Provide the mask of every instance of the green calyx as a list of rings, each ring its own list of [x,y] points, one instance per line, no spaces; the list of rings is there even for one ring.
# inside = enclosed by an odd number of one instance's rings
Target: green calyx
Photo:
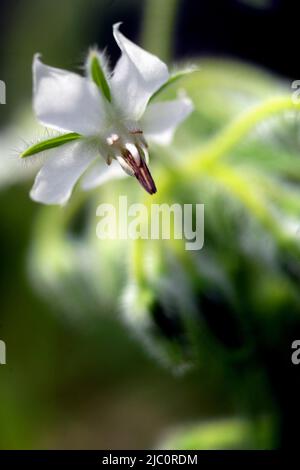
[[[190,68],[188,69],[184,69],[176,72],[172,74],[166,82],[152,95],[149,101],[150,102],[151,102],[170,86],[181,79],[182,78],[189,74],[199,71],[199,68]]]
[[[97,53],[92,52],[91,54],[89,67],[91,76],[92,79],[101,91],[102,93],[109,102],[111,102],[111,94],[109,85],[106,78],[105,74],[101,65],[100,58]]]
[[[66,134],[51,138],[33,145],[29,147],[24,151],[21,153],[20,157],[23,158],[31,156],[38,153],[63,145],[67,143],[78,139],[81,138],[81,135],[76,133],[69,133],[67,134]]]

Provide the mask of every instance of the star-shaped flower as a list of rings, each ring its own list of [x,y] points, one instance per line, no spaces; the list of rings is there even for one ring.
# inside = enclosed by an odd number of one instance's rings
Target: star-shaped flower
[[[88,189],[95,187],[108,179],[121,177],[127,174],[135,177],[149,194],[156,193],[156,187],[148,167],[148,139],[160,144],[168,144],[172,139],[175,129],[191,112],[193,108],[191,101],[186,97],[154,104],[151,99],[161,88],[175,79],[169,75],[167,66],[159,59],[127,39],[119,30],[120,23],[113,26],[113,34],[122,54],[113,72],[110,72],[105,55],[95,50],[91,50],[86,61],[86,77],[42,64],[39,54],[35,56],[33,64],[34,90],[34,110],[39,121],[45,126],[60,132],[58,136],[31,146],[22,153],[21,158],[45,151],[46,160],[36,177],[35,182],[30,194],[32,199],[47,204],[66,204],[77,181],[83,174],[82,187]]]

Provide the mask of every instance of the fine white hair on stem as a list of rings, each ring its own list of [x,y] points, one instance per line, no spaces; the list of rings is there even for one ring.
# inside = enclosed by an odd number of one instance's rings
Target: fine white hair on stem
[[[179,73],[183,75],[198,71],[200,70],[200,67],[195,64],[191,62],[187,62],[183,64],[182,63],[178,64],[175,63],[170,71],[170,75],[171,77]]]
[[[19,157],[26,149],[34,145],[36,145],[48,139],[58,137],[63,134],[54,130],[49,129],[45,127],[42,132],[35,136],[29,141],[27,141],[20,137],[22,144],[19,148],[12,148],[11,159],[17,160],[15,159],[21,160],[21,165],[26,168],[33,166],[38,166],[44,163],[47,159],[48,155],[47,150],[22,158]]]
[[[33,168],[39,167],[45,163],[48,157],[47,152],[48,151],[44,151],[39,153],[19,160],[21,160],[21,165],[25,168],[26,168],[35,167]]]

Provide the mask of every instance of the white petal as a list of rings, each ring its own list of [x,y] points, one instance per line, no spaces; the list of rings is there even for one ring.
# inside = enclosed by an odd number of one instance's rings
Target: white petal
[[[146,138],[162,145],[168,145],[172,139],[175,131],[182,121],[186,119],[193,110],[193,104],[189,98],[182,98],[176,100],[150,104],[141,120],[141,126],[145,134]]]
[[[117,161],[113,160],[109,166],[102,160],[97,160],[92,166],[92,167],[88,169],[82,179],[82,189],[87,190],[92,189],[105,183],[113,179],[118,179],[123,178],[127,176],[120,166]]]
[[[95,84],[89,80],[73,73],[44,65],[36,54],[33,64],[34,90],[34,107],[37,117],[42,124],[54,129],[75,132],[88,136],[98,134],[105,124],[105,106],[100,93]]]
[[[74,186],[80,176],[97,156],[97,149],[95,145],[85,140],[79,140],[72,143],[66,144],[60,147],[47,151],[48,159],[36,177],[34,185],[30,193],[31,198],[36,201],[46,204],[65,204],[68,200],[72,192]]]
[[[144,50],[126,38],[119,30],[120,23],[114,25],[113,32],[116,41],[122,52],[122,54],[115,68],[114,74],[111,80],[112,93],[117,106],[124,113],[126,118],[136,120],[140,118],[145,109],[149,99],[152,95],[163,83],[167,81],[169,75],[167,67],[162,61],[155,56]]]

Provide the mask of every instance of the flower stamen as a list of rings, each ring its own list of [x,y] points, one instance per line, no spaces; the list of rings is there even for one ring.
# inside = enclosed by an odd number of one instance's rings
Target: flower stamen
[[[120,140],[120,137],[116,134],[114,133],[112,134],[108,137],[107,137],[106,141],[109,146],[113,146],[114,144]]]
[[[157,192],[156,186],[149,170],[145,161],[144,156],[140,150],[140,148],[135,146],[131,143],[130,146],[134,147],[139,155],[139,159],[138,160],[133,156],[131,152],[128,148],[130,145],[126,143],[126,147],[121,149],[122,156],[125,163],[129,166],[133,173],[136,178],[144,189],[150,194],[153,194]]]

